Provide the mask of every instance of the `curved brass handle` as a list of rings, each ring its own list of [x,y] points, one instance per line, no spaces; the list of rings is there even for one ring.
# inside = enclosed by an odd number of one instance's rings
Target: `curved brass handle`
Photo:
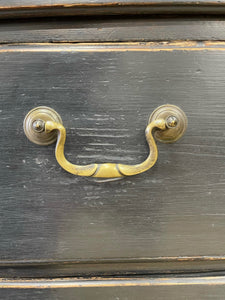
[[[88,176],[102,178],[114,178],[135,175],[144,172],[152,167],[156,163],[158,156],[158,150],[153,135],[153,130],[155,130],[155,137],[162,142],[173,142],[179,139],[183,134],[187,126],[187,120],[183,111],[179,108],[173,105],[163,105],[156,109],[151,116],[145,131],[146,139],[149,146],[149,154],[145,161],[139,164],[133,165],[128,165],[116,163],[91,164],[83,166],[70,163],[64,156],[64,146],[66,138],[66,130],[62,124],[62,121],[57,112],[50,108],[46,107],[38,107],[30,111],[25,118],[24,123],[24,130],[27,137],[33,142],[42,145],[47,145],[53,143],[57,137],[57,139],[55,154],[57,161],[63,169],[72,174],[82,176]],[[57,136],[55,133],[57,130]]]

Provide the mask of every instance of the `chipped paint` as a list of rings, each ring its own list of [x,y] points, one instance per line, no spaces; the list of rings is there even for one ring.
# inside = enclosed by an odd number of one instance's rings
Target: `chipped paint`
[[[211,277],[170,277],[156,278],[152,277],[142,278],[100,278],[102,277],[96,278],[97,277],[85,279],[71,278],[42,279],[16,280],[12,280],[0,279],[0,288],[33,289],[70,288],[95,287],[118,287],[153,286],[179,286],[202,285],[225,285],[225,276],[215,276]]]
[[[138,42],[129,43],[125,42],[125,43],[67,43],[31,43],[7,45],[0,45],[0,53],[11,52],[76,52],[119,52],[134,51],[157,52],[164,51],[168,52],[179,51],[225,51],[225,43],[217,42],[211,42],[207,41],[203,42],[190,41],[186,42],[178,41],[172,42],[150,42],[142,43],[144,42],[136,43]]]

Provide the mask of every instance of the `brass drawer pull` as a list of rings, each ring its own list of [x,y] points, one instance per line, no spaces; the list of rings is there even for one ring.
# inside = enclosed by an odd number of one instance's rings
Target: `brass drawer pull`
[[[146,160],[140,164],[132,165],[128,165],[116,163],[91,164],[82,166],[70,163],[64,156],[64,146],[66,138],[66,130],[62,124],[61,118],[57,112],[50,108],[43,106],[35,108],[27,114],[24,120],[24,131],[29,140],[40,145],[47,145],[51,144],[57,140],[55,151],[56,158],[61,167],[70,173],[81,176],[88,176],[102,178],[114,178],[135,175],[144,172],[152,167],[156,163],[158,156],[158,150],[153,135],[153,130],[156,139],[162,142],[169,143],[174,142],[180,138],[185,132],[187,125],[187,119],[185,113],[177,106],[167,104],[159,107],[150,115],[149,123],[146,128],[145,133],[150,152]]]

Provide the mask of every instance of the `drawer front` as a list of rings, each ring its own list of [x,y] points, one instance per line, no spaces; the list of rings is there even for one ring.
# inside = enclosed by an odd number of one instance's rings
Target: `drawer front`
[[[2,46],[0,50],[1,112],[1,166],[0,251],[2,263],[28,261],[71,261],[75,262],[128,259],[154,259],[158,257],[175,257],[224,256],[225,205],[224,201],[225,187],[225,136],[224,132],[225,120],[225,48],[223,44],[214,43],[134,44],[68,45]],[[111,162],[134,164],[144,160],[148,152],[144,132],[150,114],[156,107],[167,103],[177,105],[185,111],[189,123],[187,131],[181,140],[173,144],[158,144],[159,156],[157,164],[150,170],[142,174],[115,181],[99,182],[67,173],[58,165],[54,156],[54,145],[46,147],[35,145],[26,138],[23,131],[23,119],[30,109],[42,105],[51,107],[59,113],[67,130],[65,153],[68,160],[80,164]]]

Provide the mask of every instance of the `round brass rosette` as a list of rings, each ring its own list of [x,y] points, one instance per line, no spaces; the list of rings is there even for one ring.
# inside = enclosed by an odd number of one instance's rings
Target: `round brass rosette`
[[[155,110],[154,110],[149,119],[149,123],[159,119],[163,119],[166,120],[166,124],[167,128],[166,130],[160,130],[156,129],[154,133],[154,137],[159,141],[165,143],[172,143],[176,141],[182,137],[187,128],[187,124],[188,124],[187,118],[184,112],[178,107],[174,105],[167,104],[159,107]]]
[[[29,111],[24,120],[23,126],[25,134],[30,141],[39,145],[47,145],[51,144],[55,142],[57,138],[57,132],[55,131],[49,132],[51,133],[46,133],[45,128],[45,122],[49,121],[56,122],[62,124],[62,120],[60,116],[55,110],[48,107],[42,106],[34,108],[30,111]]]

